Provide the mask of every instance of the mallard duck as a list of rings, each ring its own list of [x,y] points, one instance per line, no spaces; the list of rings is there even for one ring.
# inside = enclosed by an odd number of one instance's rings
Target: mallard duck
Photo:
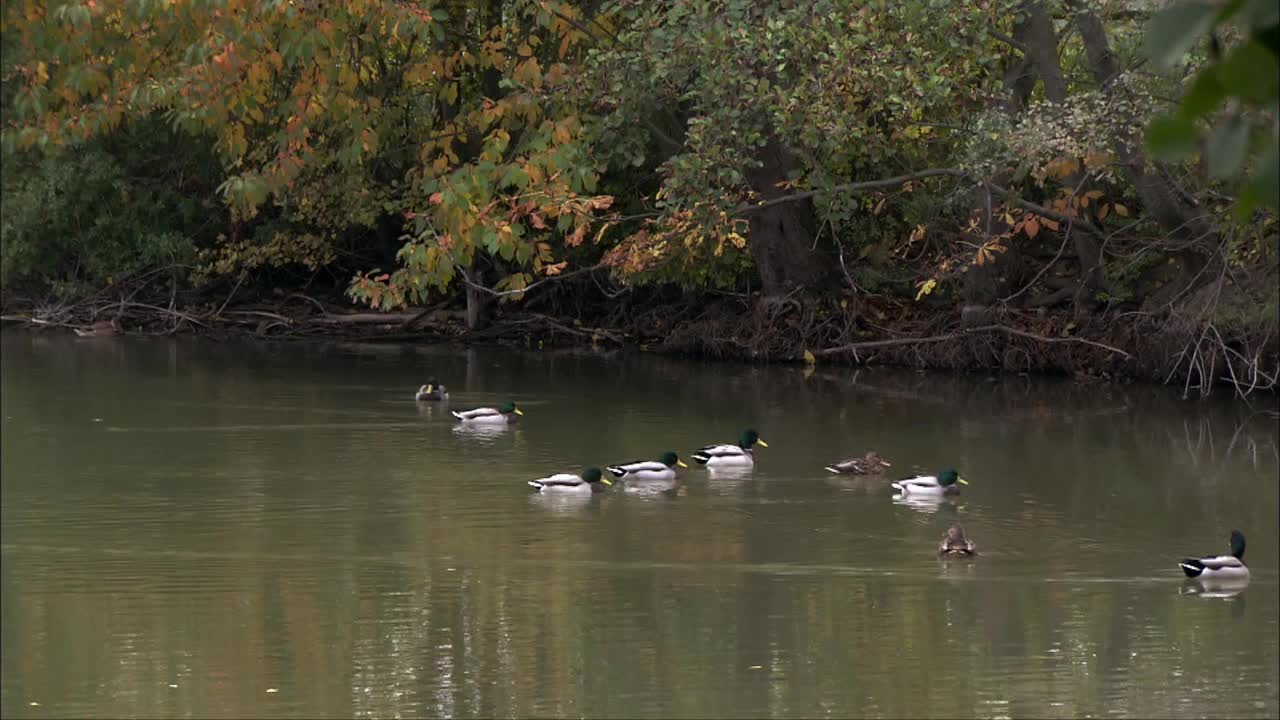
[[[664,453],[655,461],[636,461],[617,464],[606,468],[615,478],[629,482],[644,481],[670,481],[676,479],[677,475],[676,467],[688,467],[686,463],[680,460],[676,452],[669,451]]]
[[[963,555],[967,556],[976,554],[976,544],[967,538],[964,529],[958,524],[953,524],[945,533],[939,547],[939,555],[950,556]]]
[[[518,416],[523,415],[522,411],[517,408],[514,403],[507,401],[496,408],[486,407],[463,411],[452,411],[452,415],[460,422],[471,424],[507,424],[516,422]]]
[[[1230,537],[1231,555],[1209,556],[1198,558],[1185,558],[1179,564],[1187,577],[1200,579],[1243,580],[1249,578],[1249,571],[1243,560],[1246,544],[1244,534],[1238,530],[1232,530]]]
[[[74,328],[75,334],[80,337],[104,337],[113,336],[119,333],[120,329],[118,323],[114,320],[103,320],[92,323],[87,329],[78,328]]]
[[[873,450],[866,453],[862,458],[852,458],[824,467],[828,472],[839,474],[849,474],[864,475],[879,474],[883,472],[883,468],[892,467],[890,463],[881,458],[877,452]]]
[[[692,453],[692,457],[699,463],[711,467],[753,467],[754,461],[752,449],[755,444],[768,448],[768,444],[761,439],[755,430],[749,429],[742,432],[738,444],[709,445],[701,448]]]
[[[589,495],[598,492],[602,492],[613,482],[604,476],[599,468],[592,467],[585,470],[582,475],[566,473],[556,474],[543,478],[528,481],[529,485],[537,489],[542,493]]]
[[[415,401],[442,401],[448,399],[448,393],[446,387],[437,383],[436,378],[430,378],[427,384],[420,386],[415,395]]]
[[[959,492],[958,484],[969,484],[953,469],[947,469],[935,476],[919,476],[900,480],[892,483],[892,487],[904,494],[918,494],[931,495],[954,494]]]

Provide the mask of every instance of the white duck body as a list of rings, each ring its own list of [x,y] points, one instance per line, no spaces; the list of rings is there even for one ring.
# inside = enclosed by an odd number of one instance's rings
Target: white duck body
[[[636,461],[622,464],[610,466],[606,468],[610,473],[620,480],[629,481],[639,481],[658,482],[675,480],[677,476],[675,469],[657,461]]]
[[[595,481],[591,481],[577,474],[565,473],[559,473],[543,478],[527,481],[530,486],[545,494],[588,495],[602,491],[612,482],[599,476],[599,470],[595,470]]]
[[[710,467],[751,467],[755,464],[752,450],[731,444],[705,446],[694,452],[691,456],[700,463]]]
[[[504,413],[499,408],[483,407],[464,411],[452,411],[452,415],[460,422],[471,424],[505,425],[516,422],[516,416],[522,414],[519,410]]]
[[[918,476],[916,477],[893,482],[892,487],[905,494],[941,495],[947,491],[938,481],[937,476]]]
[[[959,489],[957,483],[967,485],[967,481],[962,478],[953,470],[945,470],[937,476],[919,476],[911,478],[906,478],[892,483],[892,487],[905,495],[940,495],[958,493]]]

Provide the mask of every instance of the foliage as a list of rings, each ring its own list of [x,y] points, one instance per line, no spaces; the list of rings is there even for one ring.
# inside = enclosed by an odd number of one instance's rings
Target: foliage
[[[622,139],[602,149],[611,166],[647,162],[635,128],[647,126],[669,136],[666,145],[674,154],[653,165],[662,183],[652,202],[659,215],[612,250],[608,260],[638,280],[727,285],[743,272],[747,241],[740,210],[766,188],[754,187],[750,178],[772,138],[781,137],[800,163],[788,184],[794,191],[830,187],[862,175],[926,161],[942,145],[932,125],[979,106],[992,81],[984,67],[994,56],[981,28],[1002,16],[1002,3],[948,3],[948,12],[932,14],[923,3],[891,4],[875,10],[863,4],[837,1],[760,3],[708,0],[664,4],[635,1],[618,3],[619,33],[592,54],[593,104],[609,113],[601,119],[603,137]]]
[[[127,165],[102,142],[75,152],[58,153],[43,157],[24,154],[7,158],[3,182],[3,212],[0,216],[0,277],[6,284],[38,281],[59,286],[66,292],[97,288],[124,276],[154,267],[188,263],[192,258],[194,228],[209,211],[199,199],[183,196],[182,189],[147,176],[134,143],[124,143],[133,153],[133,165]]]
[[[1207,35],[1211,36],[1213,57],[1198,70],[1187,89],[1177,113],[1155,120],[1147,139],[1154,153],[1171,160],[1187,158],[1200,149],[1199,121],[1208,121],[1210,128],[1204,142],[1204,162],[1211,177],[1226,180],[1243,179],[1237,215],[1244,218],[1258,204],[1280,209],[1280,107],[1280,7],[1268,0],[1234,0],[1225,4],[1183,0],[1162,11],[1150,21],[1148,52],[1161,69],[1174,66]],[[1220,49],[1226,25],[1231,24],[1239,39]]]
[[[466,285],[518,301],[533,284],[603,264],[623,283],[699,288],[762,286],[768,256],[751,233],[762,203],[794,209],[806,234],[779,254],[829,253],[846,290],[932,304],[962,295],[952,281],[1005,274],[1010,257],[1033,264],[1023,279],[1098,274],[1129,283],[1107,260],[1149,256],[1162,263],[1191,246],[1172,242],[1187,218],[1141,185],[1148,172],[1211,223],[1195,235],[1238,238],[1227,251],[1254,264],[1271,216],[1255,214],[1246,232],[1223,231],[1222,216],[1234,200],[1222,179],[1251,173],[1240,208],[1275,201],[1276,75],[1241,68],[1276,68],[1274,3],[1238,0],[1218,6],[1184,0],[1154,17],[1148,50],[1162,68],[1187,56],[1197,73],[1176,116],[1151,123],[1180,80],[1146,71],[1141,58],[1147,9],[1079,0],[914,0],[898,3],[773,0],[444,0],[317,3],[276,0],[21,1],[5,4],[0,64],[4,158],[26,169],[5,180],[5,199],[28,208],[4,222],[4,277],[74,278],[90,284],[153,264],[194,261],[196,283],[259,272],[275,283],[320,273],[343,279],[349,297],[380,309],[421,304]],[[1144,127],[1163,158],[1195,149],[1198,127],[1209,126],[1204,175],[1195,165],[1152,166],[1136,141]],[[77,205],[46,224],[30,207]],[[1199,50],[1206,33],[1216,36],[1209,57]]]

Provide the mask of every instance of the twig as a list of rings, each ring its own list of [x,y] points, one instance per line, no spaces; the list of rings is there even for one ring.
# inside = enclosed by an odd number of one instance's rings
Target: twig
[[[240,287],[247,273],[241,272],[238,278],[237,283],[219,308],[212,316],[216,316],[222,313],[222,312]]]

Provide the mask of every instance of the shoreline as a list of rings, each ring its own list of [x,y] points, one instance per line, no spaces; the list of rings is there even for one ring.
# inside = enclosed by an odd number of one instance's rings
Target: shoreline
[[[511,347],[537,351],[556,348],[607,347],[679,357],[758,364],[845,367],[893,367],[922,370],[1069,377],[1081,382],[1150,383],[1180,388],[1184,396],[1227,390],[1240,399],[1277,395],[1276,375],[1280,364],[1280,338],[1263,336],[1251,351],[1248,332],[1180,322],[1178,316],[1131,312],[1076,318],[1072,313],[985,308],[928,307],[863,299],[730,297],[705,301],[651,304],[622,323],[618,311],[593,315],[543,314],[520,306],[497,308],[485,328],[467,330],[464,312],[444,304],[419,310],[383,313],[294,293],[270,302],[213,305],[160,305],[127,300],[90,307],[88,302],[59,308],[5,302],[0,327],[75,333],[84,337],[196,335],[221,340],[240,337],[274,341],[363,341]],[[891,313],[897,316],[894,329],[876,324]]]

